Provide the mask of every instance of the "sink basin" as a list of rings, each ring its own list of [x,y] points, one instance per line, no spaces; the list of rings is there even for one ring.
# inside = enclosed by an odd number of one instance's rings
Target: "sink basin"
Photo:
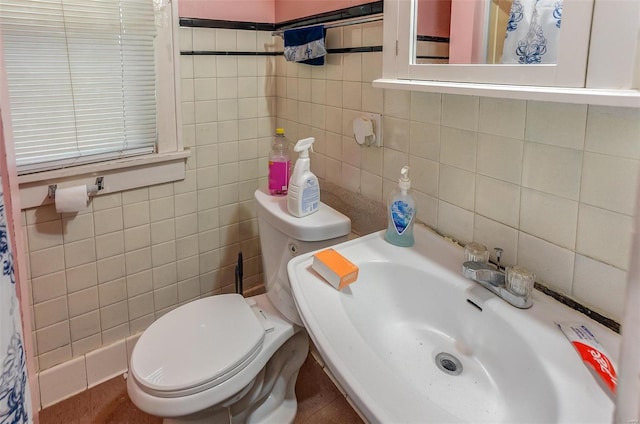
[[[536,422],[599,423],[612,421],[614,403],[590,373],[554,322],[581,322],[588,326],[613,357],[617,357],[619,338],[617,334],[539,292],[534,292],[534,306],[527,310],[520,310],[508,304],[484,288],[460,275],[464,250],[423,227],[415,227],[416,244],[410,248],[397,247],[383,241],[383,231],[333,246],[336,250],[358,266],[360,273],[357,281],[340,291],[325,282],[311,267],[313,253],[302,255],[289,262],[288,271],[297,308],[310,335],[331,372],[355,405],[368,421],[413,423],[436,422]]]

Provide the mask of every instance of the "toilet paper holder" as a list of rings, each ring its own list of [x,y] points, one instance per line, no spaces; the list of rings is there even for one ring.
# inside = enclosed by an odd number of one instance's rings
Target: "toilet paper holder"
[[[87,193],[91,195],[92,194],[96,193],[104,188],[104,177],[97,177],[95,185],[87,185]],[[50,199],[55,199],[55,193],[57,189],[57,184],[53,184],[48,186],[48,193],[47,197]]]

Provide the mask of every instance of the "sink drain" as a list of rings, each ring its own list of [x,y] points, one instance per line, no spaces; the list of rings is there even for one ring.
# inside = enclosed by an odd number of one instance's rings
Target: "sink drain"
[[[454,376],[456,376],[462,373],[463,369],[462,363],[454,356],[448,353],[443,352],[436,354],[435,361],[438,368],[445,373]]]

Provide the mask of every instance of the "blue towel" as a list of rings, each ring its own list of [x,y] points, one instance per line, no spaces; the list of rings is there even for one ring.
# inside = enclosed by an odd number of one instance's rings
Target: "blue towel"
[[[324,57],[327,53],[325,46],[325,30],[324,26],[321,25],[312,27],[286,30],[284,32],[284,55],[287,61],[303,63],[316,66],[320,66],[324,64]]]

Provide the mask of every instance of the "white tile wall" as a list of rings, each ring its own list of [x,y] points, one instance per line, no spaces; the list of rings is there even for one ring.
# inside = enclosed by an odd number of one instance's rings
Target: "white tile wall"
[[[383,120],[383,138],[385,147],[402,152],[407,153],[409,152],[410,140],[410,126],[408,120],[385,116]]]
[[[347,26],[342,28],[343,34],[343,45],[351,47],[358,47],[362,46],[362,41],[363,29],[361,25],[355,25],[353,26]]]
[[[559,246],[521,231],[519,234],[517,258],[519,263],[535,271],[538,279],[548,284],[552,284],[556,290],[568,295],[572,294],[572,281],[573,277],[575,253],[571,250],[560,247]]]
[[[453,128],[464,129],[474,131],[478,130],[479,104],[479,98],[474,96],[446,95],[442,97],[442,108],[441,125]]]
[[[600,153],[621,157],[640,159],[640,143],[637,142],[640,123],[638,120],[638,109],[626,108],[617,108],[597,106],[590,106],[588,110],[585,140],[585,151]]]
[[[43,408],[54,404],[119,375],[127,371],[133,348],[139,338],[140,334],[130,336],[123,336],[116,342],[100,347],[99,343],[92,343],[91,337],[73,344],[76,346],[85,348],[85,352],[79,353],[77,357],[40,372],[38,376],[41,402]]]
[[[439,185],[438,194],[440,199],[464,209],[473,211],[475,202],[475,181],[476,175],[472,172],[441,163],[439,169]]]
[[[68,294],[68,308],[70,317],[76,317],[98,309],[99,307],[98,287],[92,287],[87,289]]]
[[[545,145],[536,143],[524,143],[522,185],[526,187],[572,200],[578,200],[580,188],[582,156],[583,151]]]
[[[484,175],[512,183],[520,185],[522,176],[524,142],[520,139],[510,138],[483,133],[478,133],[478,145],[476,162],[477,172]]]
[[[530,141],[581,150],[584,146],[584,134],[586,125],[587,105],[580,105],[545,102],[536,102],[530,101],[527,106],[527,110],[525,140]]]
[[[476,170],[477,142],[477,132],[446,127],[442,127],[440,134],[440,162],[444,164],[464,169],[472,172]]]
[[[581,202],[627,215],[633,215],[635,206],[634,202],[635,196],[634,185],[629,183],[638,177],[638,160],[616,157],[595,153],[586,152],[584,156],[580,198]]]
[[[438,192],[439,164],[437,161],[422,158],[415,156],[410,156],[409,163],[413,189],[430,196],[437,196]]]
[[[25,212],[36,344],[43,404],[54,403],[123,370],[136,337],[130,337],[176,306],[191,299],[232,289],[234,258],[241,247],[244,254],[246,287],[260,283],[261,271],[256,219],[251,207],[253,190],[266,182],[267,157],[276,125],[285,128],[291,140],[312,134],[317,140],[311,166],[317,175],[382,203],[396,185],[401,166],[410,164],[420,220],[463,242],[474,240],[505,248],[504,263],[520,263],[532,269],[542,281],[615,319],[621,318],[632,211],[640,153],[640,118],[638,110],[374,89],[369,82],[381,76],[382,53],[329,54],[325,66],[317,67],[287,63],[281,56],[181,56],[183,136],[192,153],[185,181],[95,197],[87,214],[59,216],[51,206]],[[180,45],[183,50],[214,50],[271,51],[282,48],[282,40],[267,32],[180,28]],[[351,139],[351,121],[360,111],[384,113],[385,148],[358,147]],[[382,23],[331,29],[327,40],[329,47],[381,45]],[[60,376],[75,376],[59,385]]]
[[[420,157],[436,161],[438,161],[439,155],[441,134],[440,127],[434,124],[412,121],[410,123],[410,138],[409,151],[412,156]]]
[[[190,32],[192,35],[192,45],[194,51],[216,51],[216,31],[208,28],[193,28],[189,30],[184,30],[180,35],[181,38],[188,38]]]
[[[299,132],[301,137],[312,134],[318,138],[317,150],[312,159],[312,168],[320,176],[375,200],[384,201],[390,190],[396,186],[400,168],[409,163],[412,185],[418,206],[418,218],[442,232],[462,241],[476,240],[493,247],[499,244],[506,250],[504,258],[507,264],[517,262],[529,267],[548,285],[612,317],[620,317],[625,278],[618,276],[615,283],[582,280],[583,258],[589,258],[598,269],[626,271],[640,150],[640,111],[632,109],[376,89],[368,83],[381,75],[381,53],[361,53],[328,55],[326,66],[311,68],[311,96],[300,92],[296,79],[309,78],[308,66],[285,63],[283,58],[277,58],[279,84],[297,84],[297,93],[278,86],[278,125]],[[360,165],[353,161],[355,143],[348,131],[350,122],[360,111],[384,113],[384,148],[360,147]],[[382,25],[374,24],[332,31],[327,42],[335,48],[374,44]],[[291,113],[279,106],[307,111],[310,100],[312,116]],[[360,97],[352,81],[361,81]],[[359,168],[360,184],[354,183]],[[342,96],[335,94],[341,86]]]
[[[624,270],[628,270],[629,258],[630,236],[633,229],[633,222],[632,217],[603,209],[581,204],[578,219],[578,233],[576,247],[576,252],[615,266]]]
[[[29,243],[29,259],[36,346],[40,370],[51,369],[60,376],[68,372],[70,365],[83,368],[81,380],[59,390],[48,384],[47,372],[43,371],[43,403],[49,404],[102,381],[127,368],[125,338],[142,330],[160,316],[181,303],[214,293],[233,290],[233,265],[228,258],[234,259],[241,248],[245,259],[245,288],[261,283],[255,214],[240,212],[252,206],[253,192],[264,180],[271,137],[275,130],[275,58],[270,56],[181,56],[183,127],[184,142],[191,150],[186,179],[180,182],[94,197],[88,213],[59,216],[51,206],[25,211],[25,230]],[[272,50],[275,43],[270,33],[202,28],[180,28],[181,49],[201,51],[220,49],[235,51]],[[299,88],[291,92],[293,97],[308,96],[304,115],[311,125],[311,98],[313,89],[309,72],[305,82],[298,84],[297,73],[291,79]],[[359,172],[358,150],[352,149],[352,169]],[[341,95],[342,81],[335,80],[340,86],[337,92]]]
[[[520,186],[477,174],[476,180],[475,211],[479,214],[504,224],[512,228],[518,228],[519,221],[521,190]]]
[[[43,407],[51,405],[61,400],[65,399],[83,391],[87,388],[87,379],[84,356],[64,363],[53,369],[44,371],[39,374],[40,398]]]
[[[85,354],[87,374],[87,383],[89,388],[125,372],[128,368],[126,343],[125,339],[98,350]]]
[[[596,305],[598,310],[603,313],[610,314],[612,318],[620,322],[622,321],[622,309],[618,306],[624,303],[624,291],[626,283],[626,273],[620,269],[581,255],[575,255],[574,287],[573,290],[575,295],[583,299],[591,304]]]
[[[53,299],[66,294],[65,273],[63,272],[56,272],[58,273],[49,274],[39,278],[32,279],[32,291],[33,303],[37,304],[38,303]]]
[[[410,115],[411,107],[410,109],[411,99],[411,92],[407,91],[390,91],[384,95],[384,110],[385,116],[393,117],[408,120]]]
[[[514,228],[483,216],[477,213],[474,218],[474,227],[473,240],[482,240],[488,246],[493,246],[503,248],[503,254],[500,261],[504,264],[510,264],[519,263],[517,248],[518,246],[518,231]],[[490,255],[495,260],[495,251],[491,250]]]
[[[473,240],[474,213],[470,211],[457,206],[442,200],[440,200],[437,205],[438,209],[437,214],[437,227],[441,232],[450,236],[464,243],[469,242]]]
[[[520,213],[520,229],[527,233],[549,241],[559,246],[574,250],[576,241],[576,222],[578,215],[578,202],[566,199],[542,192],[523,188],[522,191]]]
[[[523,139],[525,128],[525,122],[527,107],[526,102],[521,100],[486,98],[481,98],[479,106],[479,125],[478,129],[481,133],[488,134],[516,139]]]
[[[237,39],[236,35],[237,31],[229,29],[215,29],[215,50],[220,51],[233,51],[237,50]]]

